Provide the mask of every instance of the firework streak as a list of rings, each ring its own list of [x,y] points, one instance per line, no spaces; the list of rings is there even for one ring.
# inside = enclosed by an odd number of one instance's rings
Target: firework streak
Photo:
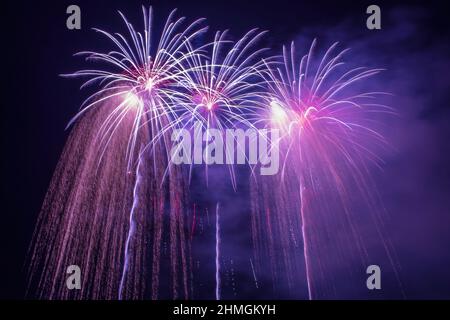
[[[216,253],[215,263],[216,267],[216,276],[215,274],[216,280],[216,291],[215,289],[216,300],[220,300],[220,230],[219,211],[220,205],[221,204],[217,203],[216,208],[216,218],[215,216],[216,221],[215,230],[216,234],[215,239],[216,237],[216,249],[215,247]]]

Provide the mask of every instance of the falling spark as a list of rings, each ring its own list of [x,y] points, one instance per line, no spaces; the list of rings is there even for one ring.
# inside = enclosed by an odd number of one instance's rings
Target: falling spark
[[[220,300],[221,298],[220,285],[220,234],[219,213],[219,209],[220,205],[221,204],[217,203],[216,208],[216,224],[215,228],[216,234],[215,241],[216,239],[215,253],[216,251],[215,260],[215,272],[216,288],[215,292],[216,300]]]
[[[257,279],[254,267],[252,260],[251,258],[250,261],[250,262],[253,276],[256,289],[257,288],[259,288]]]
[[[136,180],[133,192],[133,202],[132,207],[130,212],[129,225],[129,229],[127,238],[125,246],[124,257],[124,265],[122,275],[120,282],[119,291],[119,300],[122,300],[123,296],[123,291],[125,279],[129,266],[129,257],[130,243],[131,239],[134,235],[136,227],[135,216],[135,210],[139,202],[138,190],[142,181],[141,172],[140,174],[142,159],[142,154],[139,158],[138,165],[136,171]]]
[[[310,261],[309,253],[306,230],[306,222],[305,211],[304,206],[305,200],[303,197],[303,188],[304,187],[300,186],[301,190],[300,191],[300,203],[301,225],[302,223],[301,231],[303,242],[303,248],[305,263],[305,269],[307,286],[308,296],[308,300],[312,300],[311,282]]]

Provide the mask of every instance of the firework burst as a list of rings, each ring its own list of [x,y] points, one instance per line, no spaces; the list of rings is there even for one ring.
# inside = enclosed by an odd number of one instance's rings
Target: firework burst
[[[347,50],[337,51],[337,43],[333,44],[318,61],[314,56],[315,40],[306,55],[298,59],[293,42],[290,48],[283,47],[282,60],[274,67],[268,67],[264,76],[268,86],[268,97],[265,110],[258,121],[264,126],[277,129],[281,131],[280,150],[284,164],[280,177],[258,178],[258,185],[254,185],[252,225],[256,252],[260,257],[263,250],[273,264],[272,271],[274,278],[280,277],[279,269],[286,268],[288,283],[295,281],[289,275],[301,269],[295,262],[299,259],[290,253],[297,251],[298,243],[303,243],[303,254],[309,299],[332,292],[336,288],[315,288],[314,279],[318,280],[323,274],[325,259],[321,255],[322,249],[317,234],[327,234],[330,222],[335,218],[330,211],[333,202],[335,214],[343,212],[342,225],[349,228],[350,239],[346,239],[349,248],[354,244],[363,264],[367,262],[368,254],[361,235],[355,226],[349,211],[350,199],[358,197],[367,197],[370,204],[369,182],[367,160],[378,165],[382,161],[372,149],[387,142],[376,130],[373,113],[394,113],[390,107],[376,103],[375,98],[386,93],[364,91],[364,80],[379,73],[382,69],[371,69],[363,67],[348,68],[342,59]],[[279,185],[281,189],[273,191],[263,184]],[[311,250],[317,258],[314,264],[311,260]],[[267,234],[265,241],[261,237],[261,233]],[[299,232],[303,238],[296,239]],[[327,193],[333,197],[323,197]],[[277,244],[281,246],[278,253]]]
[[[278,68],[269,68],[266,77],[269,88],[269,99],[266,103],[267,107],[266,118],[261,119],[270,126],[280,129],[292,147],[296,137],[306,136],[300,143],[309,138],[315,141],[314,146],[320,149],[321,141],[327,141],[335,145],[336,149],[344,153],[350,163],[356,149],[358,155],[364,155],[376,161],[381,159],[367,148],[367,137],[374,138],[381,143],[385,143],[383,136],[375,131],[372,113],[393,113],[393,108],[375,102],[378,96],[388,94],[384,92],[364,92],[357,86],[362,81],[379,73],[383,69],[372,69],[361,67],[346,69],[346,64],[341,60],[348,49],[343,50],[336,53],[337,43],[333,44],[326,52],[321,60],[315,61],[313,54],[316,44],[314,40],[307,55],[303,56],[297,65],[294,43],[291,44],[290,50],[283,46],[283,60]]]
[[[225,139],[225,130],[232,128],[254,128],[251,120],[263,106],[264,98],[266,94],[265,82],[261,75],[267,64],[261,60],[262,54],[266,49],[259,49],[255,46],[265,33],[254,29],[246,33],[243,37],[236,41],[229,40],[227,31],[216,33],[213,41],[197,50],[189,44],[191,55],[183,61],[186,72],[182,82],[184,93],[182,99],[180,99],[179,118],[183,120],[184,128],[197,129],[197,134],[204,130],[208,133],[210,129],[218,130]],[[232,185],[236,188],[236,179],[233,165],[228,166]],[[238,145],[237,148],[245,149],[245,146]],[[228,157],[235,156],[228,153]]]
[[[248,119],[250,114],[261,105],[260,99],[265,95],[265,86],[260,74],[265,67],[264,63],[260,60],[261,54],[265,49],[255,49],[255,44],[265,33],[253,29],[236,42],[226,39],[227,31],[217,32],[213,42],[206,46],[210,49],[207,55],[193,54],[186,60],[188,71],[184,88],[189,92],[187,104],[192,106],[190,111],[193,116],[188,119],[187,124],[195,120],[200,120],[205,129],[216,128],[220,130],[227,128],[232,128],[242,124],[246,127],[252,126]]]
[[[156,47],[152,32],[152,8],[147,9],[142,7],[144,22],[144,29],[143,33],[137,31],[121,12],[119,13],[128,30],[128,37],[118,33],[113,34],[99,29],[93,29],[106,37],[114,44],[115,48],[107,53],[88,51],[78,52],[77,56],[85,56],[88,61],[103,62],[103,68],[82,70],[65,76],[70,77],[89,77],[81,88],[99,83],[100,89],[90,96],[82,105],[82,110],[71,120],[70,125],[93,107],[97,107],[108,101],[116,106],[105,120],[99,131],[99,136],[102,144],[105,149],[121,122],[129,113],[133,113],[134,121],[132,133],[129,138],[128,151],[129,167],[133,162],[132,154],[136,147],[136,141],[139,130],[144,127],[149,127],[151,132],[151,140],[148,147],[154,148],[154,144],[162,139],[164,143],[169,144],[164,134],[181,123],[176,109],[183,94],[179,87],[187,72],[183,66],[183,62],[197,52],[191,43],[194,39],[208,29],[200,26],[203,19],[198,19],[182,30],[183,18],[174,19],[175,9],[170,13]]]

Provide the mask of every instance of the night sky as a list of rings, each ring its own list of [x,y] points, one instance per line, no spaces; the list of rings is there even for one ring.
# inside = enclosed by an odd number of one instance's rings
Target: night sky
[[[192,21],[199,17],[206,17],[211,31],[229,29],[233,36],[238,37],[254,27],[270,31],[262,42],[274,53],[280,53],[282,45],[294,40],[300,46],[308,47],[314,37],[324,48],[339,40],[344,47],[351,47],[354,60],[369,66],[387,68],[379,81],[385,89],[395,95],[389,102],[399,115],[385,124],[385,134],[392,147],[382,155],[385,162],[376,179],[384,205],[391,218],[386,228],[397,250],[406,297],[411,299],[450,298],[450,125],[450,101],[449,20],[441,2],[423,1],[281,1],[78,1],[10,1],[2,6],[2,61],[1,138],[2,194],[0,228],[0,297],[22,299],[25,295],[24,261],[36,220],[52,175],[68,135],[65,127],[89,92],[79,90],[80,81],[63,79],[59,75],[77,70],[85,65],[83,60],[72,56],[76,51],[107,48],[107,42],[90,28],[97,27],[111,31],[124,31],[117,10],[124,12],[130,21],[141,22],[141,4],[153,5],[156,24],[160,26],[172,8],[178,8],[178,13]],[[371,31],[366,28],[366,7],[371,4],[379,4],[382,12],[382,30]],[[72,3],[81,7],[82,29],[71,31],[66,28],[66,9]]]

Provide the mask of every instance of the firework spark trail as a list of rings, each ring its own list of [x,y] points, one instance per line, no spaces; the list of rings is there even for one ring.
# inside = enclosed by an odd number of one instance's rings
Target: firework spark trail
[[[307,286],[308,294],[308,299],[311,300],[312,298],[311,280],[310,269],[310,261],[308,245],[307,239],[308,239],[306,232],[306,218],[304,210],[306,200],[303,194],[303,187],[304,186],[300,185],[300,204],[301,220],[302,224],[301,231],[303,243],[303,247],[305,263],[305,269]]]
[[[125,120],[118,130],[118,134],[111,142],[111,148],[104,153],[102,163],[98,165],[100,149],[96,135],[96,131],[110,109],[105,105],[102,109],[93,110],[74,127],[69,137],[45,198],[30,250],[29,293],[46,299],[104,299],[117,297],[121,260],[123,256],[123,234],[125,234],[126,219],[132,204],[132,194],[130,186],[134,185],[134,181],[126,172],[126,141],[130,128]],[[65,268],[73,264],[78,265],[83,273],[81,290],[67,290],[65,286]]]
[[[124,256],[124,265],[119,287],[119,300],[122,300],[123,296],[123,289],[126,275],[128,271],[129,265],[129,257],[130,243],[131,239],[134,235],[136,227],[135,216],[135,211],[138,204],[139,200],[138,190],[143,179],[140,172],[141,168],[142,160],[142,154],[139,159],[136,171],[136,180],[133,192],[133,202],[132,207],[130,213],[129,224],[129,228],[128,235],[126,240]]]
[[[219,215],[219,211],[220,205],[221,204],[217,203],[216,208],[216,215],[215,236],[215,240],[216,244],[215,249],[215,279],[216,283],[215,296],[216,300],[220,300],[221,298],[220,285],[221,285],[220,280],[220,230]]]
[[[191,229],[190,234],[190,241],[192,242],[195,231],[196,223],[196,205],[194,202],[193,207],[193,213]]]
[[[156,300],[166,289],[159,285],[162,276],[161,261],[162,255],[161,248],[163,236],[166,232],[165,222],[170,219],[171,233],[170,245],[172,249],[170,278],[176,288],[169,296],[188,298],[188,286],[189,252],[186,239],[189,233],[184,224],[186,218],[186,187],[181,168],[174,168],[169,175],[170,183],[160,184],[167,161],[164,146],[159,145],[154,152],[137,155],[139,172],[133,175],[127,169],[127,138],[132,129],[134,116],[131,112],[120,124],[117,132],[104,153],[98,141],[97,129],[116,104],[109,102],[103,102],[110,105],[92,110],[78,121],[71,133],[46,196],[30,251],[30,294],[37,294],[40,298],[63,299],[116,299],[119,295],[123,299],[137,299],[146,297],[148,282],[151,288],[151,297]],[[64,268],[73,264],[79,265],[83,273],[82,290],[65,290]],[[148,131],[142,129],[137,141],[144,145],[148,140]],[[152,163],[155,156],[158,167],[153,168]],[[147,278],[147,273],[152,274],[150,284]],[[182,294],[176,290],[178,286],[183,289]],[[148,272],[148,264],[153,265]]]
[[[254,264],[255,273],[271,275],[275,292],[283,291],[287,289],[293,295],[300,297],[304,280],[297,276],[304,272],[304,267],[297,261],[302,261],[304,258],[298,248],[296,241],[293,241],[290,231],[291,228],[300,233],[301,227],[301,221],[297,213],[299,209],[299,201],[292,201],[291,193],[296,187],[289,178],[282,182],[279,175],[261,177],[253,176],[250,181],[251,193],[251,201],[252,207],[251,211],[252,239],[254,247]]]
[[[174,300],[180,296],[179,288],[180,286],[185,299],[189,298],[188,277],[189,245],[188,246],[189,232],[189,226],[187,222],[189,220],[187,216],[189,210],[187,210],[187,185],[184,172],[178,168],[174,168],[169,178],[171,192],[169,198],[170,202],[169,217],[170,239],[170,255],[172,271],[172,287]],[[180,279],[179,272],[181,276],[181,282]]]
[[[255,286],[258,290],[259,288],[258,283],[255,270],[252,259],[250,259],[250,263],[251,267],[254,280],[255,284]]]

